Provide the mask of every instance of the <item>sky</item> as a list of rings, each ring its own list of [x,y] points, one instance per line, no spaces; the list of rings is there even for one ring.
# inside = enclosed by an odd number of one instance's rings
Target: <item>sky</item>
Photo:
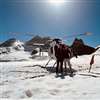
[[[50,0],[0,0],[0,41],[2,42],[10,38],[15,38],[23,41],[27,41],[31,39],[32,37],[36,35],[45,36],[50,36],[53,38],[60,38],[64,40],[67,44],[72,44],[73,40],[77,37],[77,38],[82,38],[86,44],[87,44],[94,47],[100,45],[100,0],[65,0],[64,3],[60,4],[55,3],[50,3]],[[93,33],[89,36],[81,36],[79,37],[78,34],[83,34],[86,32],[90,32]],[[77,35],[74,37],[69,38],[70,35]]]

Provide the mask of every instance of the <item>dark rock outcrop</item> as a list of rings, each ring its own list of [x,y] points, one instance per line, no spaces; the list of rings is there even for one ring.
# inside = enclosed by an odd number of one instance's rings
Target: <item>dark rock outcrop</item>
[[[73,51],[74,55],[82,55],[91,54],[95,52],[98,48],[96,49],[90,46],[84,44],[83,40],[82,39],[78,39],[76,38],[71,46],[71,47]]]
[[[33,50],[31,53],[31,55],[33,55],[39,52],[37,50]]]

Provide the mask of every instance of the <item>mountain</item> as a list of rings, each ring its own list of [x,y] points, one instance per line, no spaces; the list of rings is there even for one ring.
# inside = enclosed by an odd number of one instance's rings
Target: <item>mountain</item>
[[[24,43],[19,41],[19,40],[14,39],[16,38],[11,38],[13,39],[10,39],[6,41],[1,44],[0,45],[0,54],[9,53],[9,52],[18,51],[22,50],[23,52],[24,48]]]
[[[14,39],[16,38],[12,38],[10,39],[9,39],[6,41],[0,44],[0,47],[11,47],[14,46],[12,47],[21,46],[24,44],[18,40]]]
[[[52,39],[49,37],[41,37],[37,35],[30,40],[26,42],[26,45],[33,45],[37,43],[40,44],[47,44],[49,39],[50,40]]]
[[[74,54],[81,55],[91,54],[95,52],[98,48],[96,49],[92,47],[85,44],[82,39],[78,39],[76,38],[71,46],[71,47],[73,50]]]
[[[1,44],[0,43],[0,47],[9,47],[13,45],[16,41],[16,39],[14,38],[12,38],[6,41]]]
[[[37,35],[30,40],[25,43],[25,51],[28,51],[32,52],[33,50],[37,48],[41,48],[43,51],[47,51],[49,47],[49,41],[52,39],[49,37],[42,37]]]

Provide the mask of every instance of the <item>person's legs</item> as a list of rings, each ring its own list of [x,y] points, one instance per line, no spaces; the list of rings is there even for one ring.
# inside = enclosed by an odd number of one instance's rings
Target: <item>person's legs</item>
[[[64,62],[65,71],[67,72],[67,59],[65,59]]]
[[[70,62],[70,60],[71,59],[67,60],[70,71],[72,74],[72,66]]]
[[[59,60],[57,60],[56,72],[56,75],[58,73],[59,65]]]
[[[60,68],[62,75],[63,73],[63,61],[60,61]]]

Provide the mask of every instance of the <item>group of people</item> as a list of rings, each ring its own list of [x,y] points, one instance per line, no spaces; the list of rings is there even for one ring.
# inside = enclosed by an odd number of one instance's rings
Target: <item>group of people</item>
[[[50,44],[49,55],[51,57],[55,59],[56,59],[57,64],[56,69],[56,74],[59,74],[60,71],[62,75],[64,73],[63,66],[63,62],[65,66],[66,69],[66,64],[67,62],[70,70],[70,73],[74,73],[72,71],[72,67],[70,61],[71,57],[72,59],[73,53],[70,47],[63,43],[61,39],[53,39]]]

